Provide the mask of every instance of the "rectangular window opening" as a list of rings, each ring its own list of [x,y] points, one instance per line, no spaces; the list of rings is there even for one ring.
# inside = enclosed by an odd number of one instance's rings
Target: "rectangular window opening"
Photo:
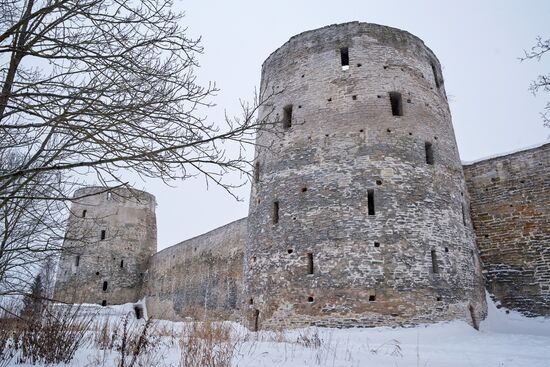
[[[136,318],[137,319],[139,320],[140,319],[143,317],[143,308],[140,306],[134,306],[134,310]]]
[[[432,269],[433,274],[434,273],[438,273],[439,272],[437,260],[437,255],[435,250],[431,250]]]
[[[389,93],[391,106],[393,116],[402,116],[403,114],[402,99],[401,93],[397,92],[391,92]]]
[[[106,232],[105,230],[101,230],[101,234],[100,236],[101,240],[105,240],[106,236]]]
[[[75,266],[78,267],[80,262],[80,255],[77,255],[75,259]]]
[[[344,48],[340,48],[341,63],[342,69],[343,70],[348,70],[349,68],[349,52],[348,47],[342,47]]]
[[[314,273],[313,258],[313,254],[311,253],[307,253],[307,266],[308,274],[312,274]]]
[[[124,266],[124,262],[123,258],[120,262],[120,268],[123,268]]]
[[[104,292],[107,291],[108,286],[108,282],[106,281],[104,281],[103,284],[102,288]]]
[[[466,226],[467,226],[467,222],[466,211],[465,204],[463,203],[461,204],[462,208],[462,213],[463,225]]]
[[[273,203],[273,224],[277,224],[279,221],[279,203],[280,202],[276,201],[274,202]]]
[[[284,107],[283,112],[283,128],[288,129],[291,127],[292,123],[292,105],[288,105]]]
[[[426,163],[430,165],[433,165],[434,163],[434,159],[432,143],[428,142],[425,142],[425,155]]]
[[[372,189],[368,189],[367,191],[368,211],[368,215],[375,215],[374,193],[374,190]]]
[[[435,83],[436,87],[439,88],[440,86],[440,82],[437,71],[436,67],[432,62],[431,66]]]
[[[254,179],[256,183],[258,183],[260,178],[260,163],[258,162],[255,163]]]

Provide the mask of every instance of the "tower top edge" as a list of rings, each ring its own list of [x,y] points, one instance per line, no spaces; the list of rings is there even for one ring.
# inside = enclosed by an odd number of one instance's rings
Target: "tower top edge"
[[[129,193],[132,195],[138,195],[143,198],[145,197],[148,201],[156,202],[156,199],[154,195],[146,191],[140,190],[134,188],[128,187],[107,187],[101,186],[92,185],[88,186],[82,187],[74,191],[73,196],[73,200],[83,196],[92,196],[98,194],[109,192],[118,193],[122,195]]]
[[[286,42],[271,53],[263,62],[262,68],[269,63],[272,58],[292,44],[297,42],[304,41],[318,34],[328,34],[335,36],[350,37],[364,35],[370,35],[382,42],[391,43],[388,41],[397,36],[404,37],[424,48],[438,64],[440,63],[435,54],[424,42],[422,39],[407,31],[398,28],[367,22],[352,21],[352,22],[333,24],[318,28],[302,32],[291,37]]]

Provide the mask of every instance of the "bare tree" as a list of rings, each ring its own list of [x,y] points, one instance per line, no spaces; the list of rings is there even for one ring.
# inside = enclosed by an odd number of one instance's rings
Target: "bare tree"
[[[8,1],[15,9],[8,24],[4,21],[0,42],[2,92],[0,98],[1,155],[15,150],[24,152],[24,158],[17,167],[0,175],[0,205],[17,195],[26,180],[44,172],[95,173],[102,182],[124,183],[119,172],[127,168],[146,177],[158,177],[168,180],[202,174],[227,188],[221,181],[224,173],[233,170],[247,171],[248,167],[241,155],[227,156],[224,142],[250,143],[257,122],[252,118],[257,106],[245,106],[244,119],[228,121],[224,128],[199,116],[198,108],[211,105],[210,98],[217,89],[211,84],[204,87],[197,84],[194,69],[197,65],[196,54],[202,52],[199,41],[188,38],[180,23],[183,17],[170,11],[170,2],[158,0],[133,1],[119,0],[59,0],[29,1]]]
[[[521,61],[533,59],[540,61],[543,56],[550,51],[550,39],[543,40],[540,36],[536,39],[536,44],[529,50],[524,50],[524,57],[520,58]],[[543,75],[538,76],[535,80],[531,82],[529,89],[533,94],[537,94],[541,92],[550,93],[550,74]],[[550,101],[548,101],[541,115],[545,126],[550,128]]]
[[[0,256],[0,282],[17,283],[24,279],[8,278],[9,271],[14,264],[9,255],[32,264],[39,256],[34,255],[58,249],[62,237],[58,230],[64,226],[60,219],[75,187],[91,177],[106,187],[128,185],[123,176],[129,171],[144,177],[159,178],[165,182],[200,175],[229,191],[245,182],[227,183],[223,178],[227,172],[241,172],[246,179],[250,166],[241,149],[252,143],[256,130],[268,122],[254,119],[257,109],[268,101],[271,96],[257,96],[253,104],[242,103],[243,116],[215,123],[204,118],[205,108],[212,106],[215,84],[199,85],[196,78],[197,57],[203,50],[198,39],[189,38],[182,24],[182,15],[171,11],[172,1],[153,0],[0,0],[0,163],[0,213],[2,245]]]
[[[27,180],[26,184],[22,186],[19,192],[20,198],[7,200],[0,210],[1,229],[0,236],[0,296],[25,294],[28,287],[35,277],[44,260],[59,250],[64,234],[64,218],[65,206],[63,201],[37,199],[46,196],[53,196],[55,191],[64,190],[59,175],[56,171],[34,176],[32,180]],[[7,172],[20,164],[23,156],[15,154],[4,154],[0,164],[0,172]]]

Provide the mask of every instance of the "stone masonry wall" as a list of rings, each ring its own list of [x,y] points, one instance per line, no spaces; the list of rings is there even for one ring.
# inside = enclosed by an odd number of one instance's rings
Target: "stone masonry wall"
[[[199,236],[182,242],[161,251],[152,257],[144,286],[144,290],[149,315],[156,318],[175,320],[182,320],[186,318],[199,319],[206,315],[210,319],[236,319],[240,318],[239,303],[242,296],[242,285],[243,251],[246,234],[246,218],[231,223]]]
[[[540,147],[463,166],[471,201],[471,214],[475,229],[488,289],[506,307],[518,310],[530,316],[543,315],[550,315],[550,143]]]
[[[249,216],[156,253],[155,197],[142,191],[117,189],[111,195],[94,186],[76,191],[75,196],[84,196],[72,205],[65,247],[60,261],[54,297],[63,302],[117,304],[146,299],[149,316],[173,320],[200,319],[247,320],[251,329],[305,326],[356,327],[399,325],[462,319],[476,325],[486,314],[482,265],[489,290],[506,306],[531,315],[550,315],[550,144],[461,167],[439,63],[432,51],[418,38],[405,31],[378,25],[354,22],[326,27],[296,35],[268,57],[262,68],[261,94],[276,93],[259,113],[277,124],[258,134]]]
[[[468,212],[468,200],[438,60],[422,41],[409,33],[392,28],[356,22],[325,27],[293,37],[266,60],[262,69],[262,92],[279,91],[259,114],[269,116],[280,122],[274,132],[263,131],[257,136],[256,181],[252,187],[245,258],[245,291],[244,304],[251,329],[300,326],[311,324],[325,326],[362,326],[395,325],[455,319],[479,321],[486,313],[480,265]],[[401,104],[392,112],[391,92],[401,93]],[[432,148],[433,162],[428,162],[428,146]],[[349,66],[342,66],[346,47]],[[369,215],[369,200],[376,212]]]
[[[156,251],[156,237],[155,198],[150,194],[137,190],[115,189],[110,193],[102,192],[106,189],[99,187],[86,187],[75,192],[74,197],[83,197],[72,204],[66,238],[58,269],[54,298],[64,302],[107,304],[119,304],[138,301],[142,281],[149,259]]]

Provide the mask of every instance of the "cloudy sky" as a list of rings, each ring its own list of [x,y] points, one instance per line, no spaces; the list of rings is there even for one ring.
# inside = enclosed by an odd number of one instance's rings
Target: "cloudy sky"
[[[550,0],[487,1],[403,0],[384,1],[358,0],[327,1],[323,0],[233,1],[212,0],[176,1],[175,7],[185,12],[184,22],[190,36],[201,36],[205,52],[199,59],[201,67],[197,72],[201,84],[213,80],[221,90],[214,101],[218,106],[208,111],[208,117],[215,121],[223,118],[224,109],[230,114],[239,114],[239,98],[251,100],[255,89],[259,84],[261,65],[264,59],[293,35],[330,24],[356,21],[376,23],[406,30],[421,38],[434,52],[441,62],[462,161],[470,161],[543,143],[549,140],[550,129],[543,127],[539,114],[550,95],[534,97],[528,90],[529,82],[538,75],[550,72],[550,55],[540,61],[519,62],[518,58],[534,44],[537,36],[550,37]],[[238,202],[219,188],[211,186],[207,189],[203,179],[175,182],[172,188],[157,182],[134,182],[135,186],[149,191],[157,197],[158,250],[246,216],[248,209],[248,186],[236,191],[243,201]]]

